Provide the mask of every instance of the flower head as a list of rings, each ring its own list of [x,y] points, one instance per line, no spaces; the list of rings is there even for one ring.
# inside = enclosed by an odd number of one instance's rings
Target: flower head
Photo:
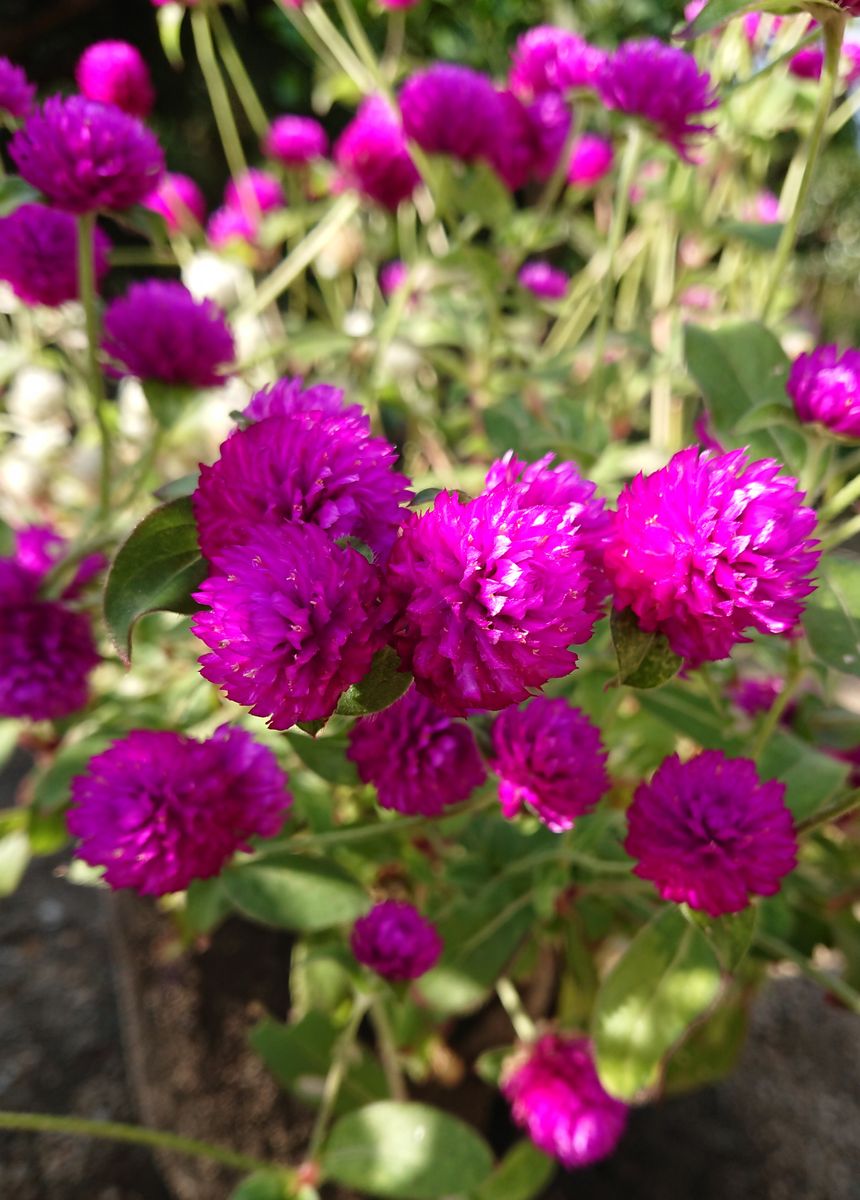
[[[824,65],[824,51],[822,45],[811,45],[800,48],[789,61],[789,73],[798,78],[809,80],[820,80]]]
[[[313,118],[293,115],[283,115],[274,120],[264,140],[263,153],[289,167],[302,166],[326,155],[329,143],[327,134],[321,123]]]
[[[111,40],[95,43],[86,49],[77,63],[75,76],[80,92],[89,99],[114,106],[133,116],[144,118],[151,112],[155,97],[149,70],[143,57],[135,46],[123,41]]]
[[[392,982],[416,979],[431,969],[439,959],[442,949],[442,941],[435,927],[407,902],[388,900],[375,905],[367,914],[356,921],[352,931],[350,945],[357,961]]]
[[[259,232],[259,220],[243,210],[222,206],[214,211],[207,222],[206,231],[207,238],[212,247],[218,250],[229,249],[233,247],[255,246]]]
[[[344,403],[344,389],[325,383],[306,386],[302,377],[285,377],[253,394],[250,401],[241,414],[246,421],[258,422],[273,416],[288,416],[298,413],[315,413],[331,416],[348,414],[352,417],[364,420],[369,433],[369,420],[358,405],[346,407]]]
[[[502,112],[498,93],[489,78],[467,67],[455,64],[436,63],[425,70],[415,73],[406,80],[400,93],[399,100],[405,133],[427,153],[448,155],[466,162],[482,159],[493,160]]]
[[[521,286],[540,299],[559,300],[565,296],[571,279],[567,273],[544,260],[533,260],[522,267],[518,274],[518,280]]]
[[[379,278],[380,289],[385,299],[389,299],[399,288],[405,284],[409,274],[409,268],[406,263],[401,260],[391,260],[380,269]]]
[[[492,150],[491,162],[497,173],[511,190],[519,189],[534,180],[543,181],[549,178],[557,165],[568,135],[571,119],[570,108],[557,93],[547,93],[528,103],[523,101],[511,91],[499,91],[498,95],[499,103],[498,127]]]
[[[223,547],[240,541],[264,524],[310,523],[325,531],[332,540],[349,536],[359,539],[378,554],[387,553],[403,517],[401,506],[411,495],[405,478],[394,470],[395,451],[386,440],[370,436],[366,416],[349,410],[324,416],[318,411],[295,411],[289,416],[271,416],[231,435],[221,447],[221,457],[212,467],[203,467],[193,504],[203,552],[210,559]]]
[[[167,173],[154,191],[142,200],[145,207],[161,215],[164,219],[170,232],[189,231],[193,232],[196,227],[202,225],[206,216],[206,202],[200,189],[193,179],[186,175],[177,173]]]
[[[255,216],[277,210],[285,206],[286,200],[282,186],[278,179],[269,172],[256,168],[251,168],[236,180],[230,180],[225,188],[224,203],[227,208]]]
[[[713,132],[713,128],[696,119],[718,106],[719,102],[708,73],[699,71],[695,58],[687,52],[667,45],[654,38],[626,42],[606,60],[599,74],[599,91],[606,106],[646,120],[653,125],[659,137],[673,147],[683,159],[690,161],[693,141],[700,135]]]
[[[233,340],[222,311],[210,300],[196,300],[184,286],[177,282],[152,280],[132,285],[125,296],[112,302],[106,310],[104,321],[104,350],[127,374],[172,385],[202,388],[221,386],[224,381],[224,371],[234,360]]]
[[[532,99],[548,93],[564,93],[577,88],[593,88],[606,56],[605,52],[593,46],[571,31],[553,26],[546,25],[533,28],[520,37],[513,52],[509,83],[512,90],[525,99]]]
[[[348,757],[356,763],[362,781],[376,786],[380,806],[403,813],[437,817],[446,806],[466,800],[485,780],[486,773],[472,733],[466,724],[452,719],[411,687],[408,692],[392,706],[379,713],[359,720],[351,730]]]
[[[254,715],[267,717],[273,729],[287,729],[297,722],[329,718],[343,690],[364,677],[381,642],[378,606],[379,583],[375,569],[352,547],[341,548],[315,525],[293,522],[274,527],[262,524],[244,543],[221,548],[214,557],[213,570],[194,598],[208,609],[195,616],[192,630],[211,650],[200,658],[202,676],[221,687],[230,699],[249,708]]]
[[[594,1064],[592,1050],[588,1039],[547,1033],[532,1045],[527,1046],[505,1066],[500,1087],[510,1105],[514,1122],[526,1131],[537,1147],[560,1162],[568,1170],[589,1165],[612,1154],[625,1129],[629,1109],[624,1103],[609,1096],[601,1085]]]
[[[604,558],[617,608],[632,607],[643,631],[664,633],[673,651],[693,666],[727,657],[749,628],[771,634],[791,634],[801,617],[804,598],[815,589],[810,579],[820,557],[813,539],[817,515],[804,501],[793,478],[780,475],[780,465],[774,460],[747,461],[743,449],[716,455],[693,447],[675,454],[667,466],[649,476],[638,475],[622,492]]]
[[[599,612],[589,596],[590,574],[576,524],[562,510],[544,506],[523,507],[517,487],[497,487],[465,504],[449,492],[439,494],[431,510],[408,517],[392,550],[387,576],[393,619],[393,642],[420,689],[452,716],[476,710],[497,710],[522,701],[550,679],[570,674],[577,662],[570,646],[588,641]]]
[[[9,152],[23,178],[50,198],[57,207],[72,213],[86,213],[104,209],[124,210],[142,201],[157,186],[164,171],[163,154],[155,136],[137,119],[116,108],[76,95],[67,98],[52,96],[29,117],[10,143]]]
[[[860,439],[860,351],[850,348],[841,352],[835,343],[816,347],[811,353],[801,355],[793,362],[787,385],[787,391],[793,402],[798,419],[806,423],[818,423],[833,433],[844,437]]]
[[[334,147],[334,159],[344,182],[387,209],[394,211],[402,201],[410,197],[421,178],[408,151],[403,130],[397,118],[383,98],[371,96],[362,103],[354,119],[344,130]]]
[[[14,292],[25,304],[55,307],[79,297],[78,263],[78,233],[75,221],[69,214],[39,204],[25,203],[0,220],[0,278],[8,283]],[[99,285],[108,271],[109,238],[101,229],[96,229],[94,243],[94,271],[96,280]]]
[[[23,69],[13,63],[7,58],[0,56],[0,117],[9,117],[15,120],[21,120],[29,115],[35,103],[36,87],[30,83]]]
[[[610,141],[598,135],[584,134],[574,143],[567,178],[571,185],[585,187],[593,185],[606,176],[612,169],[614,161],[614,149]]]
[[[767,896],[778,892],[781,879],[795,868],[797,843],[792,815],[784,801],[785,785],[777,780],[761,782],[750,759],[729,759],[721,751],[706,751],[683,764],[676,754],[663,761],[650,782],[639,785],[628,813],[627,853],[638,861],[633,874],[653,882],[664,899],[687,904],[714,917],[743,910],[753,894]]]
[[[493,726],[493,756],[491,764],[500,781],[499,793],[503,815],[509,819],[515,817],[524,805],[532,809],[549,829],[557,833],[573,828],[575,819],[593,810],[610,786],[605,764],[606,754],[602,747],[599,730],[581,710],[573,707],[563,698],[536,697],[523,708],[508,708],[497,717]]]
[[[143,895],[161,895],[185,889],[193,880],[216,876],[237,850],[247,849],[249,837],[269,837],[277,833],[291,804],[286,777],[271,750],[257,743],[248,732],[225,724],[203,743],[168,731],[134,731],[90,760],[86,772],[73,781],[68,828],[80,841],[77,856],[92,866],[105,866],[104,880],[113,888],[130,888]]]

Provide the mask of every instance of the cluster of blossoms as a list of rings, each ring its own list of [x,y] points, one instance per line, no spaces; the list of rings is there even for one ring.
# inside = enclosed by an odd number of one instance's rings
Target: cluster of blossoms
[[[55,307],[79,298],[78,251],[78,234],[75,219],[67,213],[40,204],[24,203],[0,221],[0,278],[9,284],[16,296],[25,304]],[[93,271],[96,284],[100,285],[108,271],[108,257],[111,243],[106,234],[99,228],[95,229]]]
[[[207,224],[207,236],[211,245],[217,249],[227,248],[235,244],[254,247],[258,245],[263,217],[284,207],[286,199],[281,183],[274,175],[261,169],[251,168],[243,175],[226,185],[223,205],[212,213]]]

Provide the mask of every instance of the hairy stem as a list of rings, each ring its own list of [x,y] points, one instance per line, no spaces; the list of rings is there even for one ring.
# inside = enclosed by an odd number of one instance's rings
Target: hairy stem
[[[824,971],[817,967],[792,946],[767,934],[758,933],[755,940],[757,946],[774,959],[784,959],[793,963],[806,975],[840,1000],[852,1012],[860,1014],[860,995],[840,977]]]

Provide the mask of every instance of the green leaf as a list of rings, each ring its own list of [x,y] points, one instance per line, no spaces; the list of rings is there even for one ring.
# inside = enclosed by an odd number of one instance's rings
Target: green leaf
[[[50,855],[56,853],[64,847],[69,839],[65,817],[62,812],[46,813],[32,807],[26,810],[28,818],[27,831],[32,855]]]
[[[18,830],[7,834],[0,839],[0,899],[9,896],[17,889],[29,862],[31,853],[29,839],[26,832]]]
[[[338,714],[348,716],[360,716],[381,711],[389,707],[407,691],[412,681],[412,674],[402,671],[400,657],[392,647],[386,646],[375,654],[368,674],[359,682],[348,688],[339,699],[336,710]]]
[[[745,1041],[748,1024],[747,1006],[742,999],[735,999],[727,1003],[722,1003],[695,1028],[672,1055],[666,1066],[663,1093],[669,1095],[690,1091],[724,1079],[734,1069]]]
[[[544,1154],[530,1141],[524,1140],[516,1143],[486,1181],[475,1192],[475,1200],[532,1200],[544,1190],[557,1169],[555,1161]]]
[[[57,812],[69,803],[71,784],[74,778],[84,773],[92,757],[106,749],[111,740],[109,734],[100,734],[61,747],[50,766],[38,776],[34,786],[33,805],[44,813]]]
[[[782,780],[786,785],[786,801],[796,819],[801,820],[811,815],[833,798],[844,785],[849,771],[849,765],[827,754],[822,753],[790,732],[779,730],[770,740],[759,761],[759,771],[763,778]]]
[[[860,558],[852,555],[831,555],[822,560],[819,569],[816,590],[808,600],[804,620],[804,625],[809,642],[815,654],[823,663],[844,673],[860,677]]]
[[[745,957],[752,943],[757,925],[758,908],[752,904],[738,913],[725,915],[718,918],[714,918],[703,912],[695,910],[685,905],[681,907],[688,920],[703,933],[712,947],[724,969],[731,974],[736,970]]]
[[[676,675],[682,666],[683,659],[672,652],[665,637],[658,633],[646,633],[640,629],[636,616],[632,609],[628,608],[620,611],[613,608],[610,618],[610,627],[619,667],[619,681],[629,686],[642,689],[658,688]]]
[[[255,1172],[243,1180],[231,1194],[229,1200],[290,1200],[295,1194],[295,1179],[287,1173],[273,1169]]]
[[[18,176],[11,175],[0,181],[0,217],[8,216],[24,203],[38,202],[42,197],[38,191]]]
[[[357,880],[337,865],[321,859],[283,853],[245,863],[228,869],[220,876],[230,900],[246,915],[265,924],[307,932],[313,932],[354,921],[370,907],[369,898]]]
[[[402,1198],[406,1200],[436,1200],[461,1194],[479,1187],[490,1173],[492,1161],[490,1150],[474,1130],[454,1117],[426,1105],[383,1101],[361,1109],[341,1119],[334,1127],[322,1154],[322,1167],[326,1175],[337,1182],[375,1196]]]
[[[156,611],[190,614],[199,608],[190,596],[206,578],[208,567],[199,550],[197,531],[190,499],[186,497],[174,500],[153,511],[134,530],[119,550],[110,570],[104,597],[104,613],[109,632],[120,657],[128,666],[131,658],[131,639],[135,622],[144,615]]]
[[[199,481],[199,472],[193,472],[163,485],[153,492],[155,498],[165,502],[193,495]]]
[[[16,719],[2,719],[0,723],[0,767],[3,767],[12,756],[17,748],[23,722]]]
[[[636,698],[642,708],[658,718],[670,728],[709,749],[722,749],[737,755],[743,752],[744,744],[739,738],[727,735],[725,724],[716,713],[709,700],[691,693],[688,688],[679,683],[671,683],[658,691],[644,692]]]
[[[498,1087],[505,1061],[514,1053],[514,1046],[508,1045],[501,1047],[495,1047],[485,1051],[479,1055],[475,1062],[474,1067],[476,1074],[486,1083],[495,1088]]]
[[[778,222],[768,223],[731,221],[718,223],[715,227],[715,231],[727,237],[741,240],[758,248],[771,251],[776,249],[784,226]]]
[[[659,1081],[661,1065],[666,1055],[696,1020],[701,1019],[718,997],[722,977],[717,959],[704,935],[690,925],[677,907],[661,910],[638,934],[600,986],[593,1017],[592,1030],[598,1073],[608,1093],[627,1101],[654,1090]]]
[[[356,767],[345,755],[349,745],[348,738],[339,736],[315,737],[306,734],[289,731],[284,735],[302,763],[321,778],[331,783],[352,786],[358,785],[360,781]]]
[[[231,901],[220,879],[219,877],[203,880],[194,880],[187,889],[184,915],[186,924],[196,935],[208,935],[232,910]]]

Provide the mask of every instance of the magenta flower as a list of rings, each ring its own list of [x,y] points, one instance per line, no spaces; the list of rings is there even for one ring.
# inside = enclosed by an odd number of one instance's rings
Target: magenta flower
[[[573,148],[567,177],[570,184],[574,186],[587,187],[596,184],[611,171],[614,163],[614,150],[611,141],[598,135],[584,134],[576,142]]]
[[[263,142],[263,152],[268,156],[277,160],[287,167],[299,167],[325,156],[329,145],[328,135],[320,122],[312,118],[293,115],[284,115],[275,119]]]
[[[211,467],[203,467],[193,500],[203,554],[211,559],[225,547],[252,536],[262,526],[280,526],[286,523],[309,523],[325,531],[332,541],[351,535],[383,556],[392,544],[405,512],[400,507],[412,496],[406,479],[395,471],[396,452],[386,440],[370,436],[366,416],[349,411],[325,416],[316,411],[295,411],[291,416],[273,416],[233,433],[222,445],[220,459]]]
[[[350,734],[349,758],[356,763],[361,780],[376,787],[380,806],[407,814],[438,816],[448,806],[465,800],[486,780],[486,773],[472,733],[466,724],[452,719],[411,687],[406,694],[388,709],[357,721]]]
[[[81,841],[76,855],[89,865],[105,867],[104,879],[113,889],[129,888],[143,895],[162,895],[183,890],[193,881],[217,875],[237,850],[247,850],[250,837],[270,837],[277,833],[292,802],[285,775],[272,752],[240,728],[223,725],[203,743],[170,731],[135,730],[90,760],[86,771],[72,782],[72,805],[68,815],[69,832]]]
[[[270,173],[257,168],[250,168],[245,175],[236,180],[231,180],[225,188],[224,201],[226,207],[255,217],[274,211],[285,206],[286,200],[283,189],[278,179]]]
[[[812,45],[801,48],[789,61],[789,72],[797,78],[816,81],[820,79],[824,64],[824,51],[822,45]]]
[[[193,232],[204,223],[206,216],[206,203],[202,192],[193,179],[186,175],[177,173],[166,173],[157,188],[143,200],[144,206],[161,215],[164,219],[170,232]]]
[[[427,153],[449,155],[466,163],[482,159],[493,162],[502,114],[500,98],[489,78],[469,68],[455,64],[437,63],[409,77],[401,89],[399,101],[405,133]]]
[[[539,299],[552,300],[560,300],[566,295],[570,280],[568,274],[564,271],[543,260],[533,260],[522,267],[518,274],[518,283]]]
[[[343,182],[392,212],[401,202],[411,197],[420,177],[409,153],[402,127],[386,102],[379,97],[371,96],[363,102],[353,120],[344,130],[334,148],[334,158]]]
[[[794,478],[779,475],[780,465],[774,460],[747,462],[743,449],[715,455],[692,447],[675,454],[667,466],[649,476],[638,475],[621,494],[604,560],[618,609],[632,607],[643,630],[664,633],[672,649],[692,666],[728,657],[750,628],[769,634],[791,634],[802,615],[804,598],[815,589],[810,579],[818,561],[815,512],[805,505]]]
[[[10,142],[9,153],[23,178],[47,196],[59,209],[80,214],[106,209],[124,210],[142,201],[157,186],[164,171],[163,154],[155,136],[137,119],[112,106],[103,105],[80,96],[65,98],[56,96],[49,99],[29,117]]]
[[[51,569],[63,558],[68,543],[51,525],[31,525],[16,530],[13,562],[30,576],[33,590],[37,589]],[[101,553],[95,553],[86,556],[81,560],[71,581],[60,596],[64,600],[74,599],[93,578],[107,566],[107,561]],[[0,561],[8,564],[9,560]]]
[[[733,703],[747,715],[755,716],[770,710],[783,689],[784,683],[781,677],[769,677],[743,676],[728,686],[728,691]]]
[[[578,661],[569,646],[586,642],[600,613],[589,596],[590,574],[576,524],[560,510],[545,506],[523,507],[517,486],[494,488],[464,505],[452,493],[439,493],[431,510],[408,517],[390,556],[387,579],[394,618],[392,638],[405,666],[414,674],[417,688],[452,715],[466,715],[469,711],[501,709],[525,699],[552,678],[569,675]]]
[[[500,779],[499,794],[503,815],[511,820],[527,805],[552,832],[559,833],[573,828],[575,819],[593,810],[608,790],[610,782],[605,765],[607,756],[602,746],[599,730],[581,710],[573,707],[563,698],[536,697],[522,708],[509,707],[496,718],[492,731],[493,753],[491,766]]]
[[[833,433],[846,438],[860,439],[860,351],[850,348],[841,352],[835,343],[816,347],[811,353],[801,355],[793,362],[787,385],[787,392],[793,402],[798,419],[803,422],[820,424]]]
[[[89,99],[114,106],[133,116],[145,118],[150,114],[155,100],[155,94],[147,64],[136,47],[124,41],[102,41],[89,46],[83,53],[76,66],[75,77],[80,92]]]
[[[388,10],[405,10],[416,6],[422,0],[378,0],[381,8]]]
[[[379,582],[375,569],[353,547],[340,548],[315,525],[294,522],[275,527],[263,525],[244,543],[220,549],[214,559],[213,570],[194,598],[208,610],[196,615],[191,629],[211,650],[200,658],[202,676],[223,689],[228,698],[249,708],[254,715],[268,718],[272,729],[286,729],[300,721],[326,720],[332,713],[343,690],[363,678],[382,643],[378,606]]]
[[[8,283],[14,292],[25,304],[55,307],[78,298],[78,233],[75,220],[69,214],[38,204],[21,204],[6,217],[0,219],[0,278]],[[95,277],[99,286],[108,271],[109,238],[101,229],[95,229],[94,264]]]
[[[290,416],[296,413],[315,413],[327,416],[341,416],[347,413],[354,419],[363,420],[369,434],[370,430],[369,419],[359,405],[345,406],[343,389],[326,383],[305,386],[305,381],[300,377],[286,377],[254,393],[241,415],[248,422],[258,422],[272,416]]]
[[[211,214],[206,227],[207,240],[214,249],[221,250],[247,246],[255,246],[259,233],[259,220],[248,213],[238,209],[222,206]]]
[[[650,782],[639,785],[628,813],[627,853],[638,861],[633,874],[653,882],[663,899],[686,904],[715,918],[747,908],[751,895],[773,896],[780,888],[780,880],[796,866],[797,844],[792,815],[784,801],[785,785],[775,780],[760,783],[754,763],[747,758],[729,759],[720,751],[705,751],[683,764],[676,754],[664,760]]]
[[[492,165],[501,178],[511,190],[517,190],[533,180],[543,181],[549,178],[556,166],[565,144],[570,126],[571,117],[570,110],[561,97],[553,93],[545,94],[527,105],[511,91],[500,91],[498,95],[500,107],[499,124],[492,155]]]
[[[695,59],[691,54],[667,45],[654,38],[624,42],[614,54],[608,56],[600,72],[598,84],[601,97],[606,106],[643,119],[651,123],[659,137],[673,147],[684,160],[691,161],[692,144],[700,135],[713,133],[713,127],[696,120],[719,105],[719,101],[708,73],[700,72]]]
[[[380,269],[379,278],[380,289],[384,298],[389,299],[400,287],[404,285],[409,275],[409,269],[406,263],[401,260],[394,260],[387,263]]]
[[[520,37],[513,51],[509,85],[516,94],[528,100],[550,93],[563,93],[580,88],[595,88],[606,54],[569,30],[547,25],[532,28]]]
[[[151,380],[171,385],[201,388],[222,386],[225,381],[225,370],[234,362],[234,343],[225,318],[219,307],[209,300],[197,301],[181,283],[170,281],[152,280],[132,285],[125,296],[112,302],[107,308],[104,319],[104,351],[117,365],[113,373],[133,375],[144,381]]]
[[[13,63],[7,58],[0,56],[0,117],[6,117],[15,120],[22,120],[28,116],[34,107],[36,92],[36,86],[30,83],[23,69]]]
[[[601,1084],[594,1065],[592,1049],[587,1038],[548,1033],[531,1045],[527,1046],[505,1065],[500,1088],[510,1105],[514,1122],[526,1131],[534,1144],[545,1153],[555,1158],[568,1170],[587,1166],[609,1156],[614,1150],[626,1127],[628,1108],[624,1103],[609,1096]]]
[[[350,940],[352,951],[357,961],[393,983],[419,978],[435,965],[442,952],[442,940],[433,924],[424,918],[415,907],[407,902],[389,900],[376,904],[366,915],[355,921]]]
[[[761,31],[764,15],[760,13],[749,13],[743,17],[743,30],[748,41],[752,44],[758,40]],[[772,15],[768,15],[769,36],[777,34],[787,18]]]

